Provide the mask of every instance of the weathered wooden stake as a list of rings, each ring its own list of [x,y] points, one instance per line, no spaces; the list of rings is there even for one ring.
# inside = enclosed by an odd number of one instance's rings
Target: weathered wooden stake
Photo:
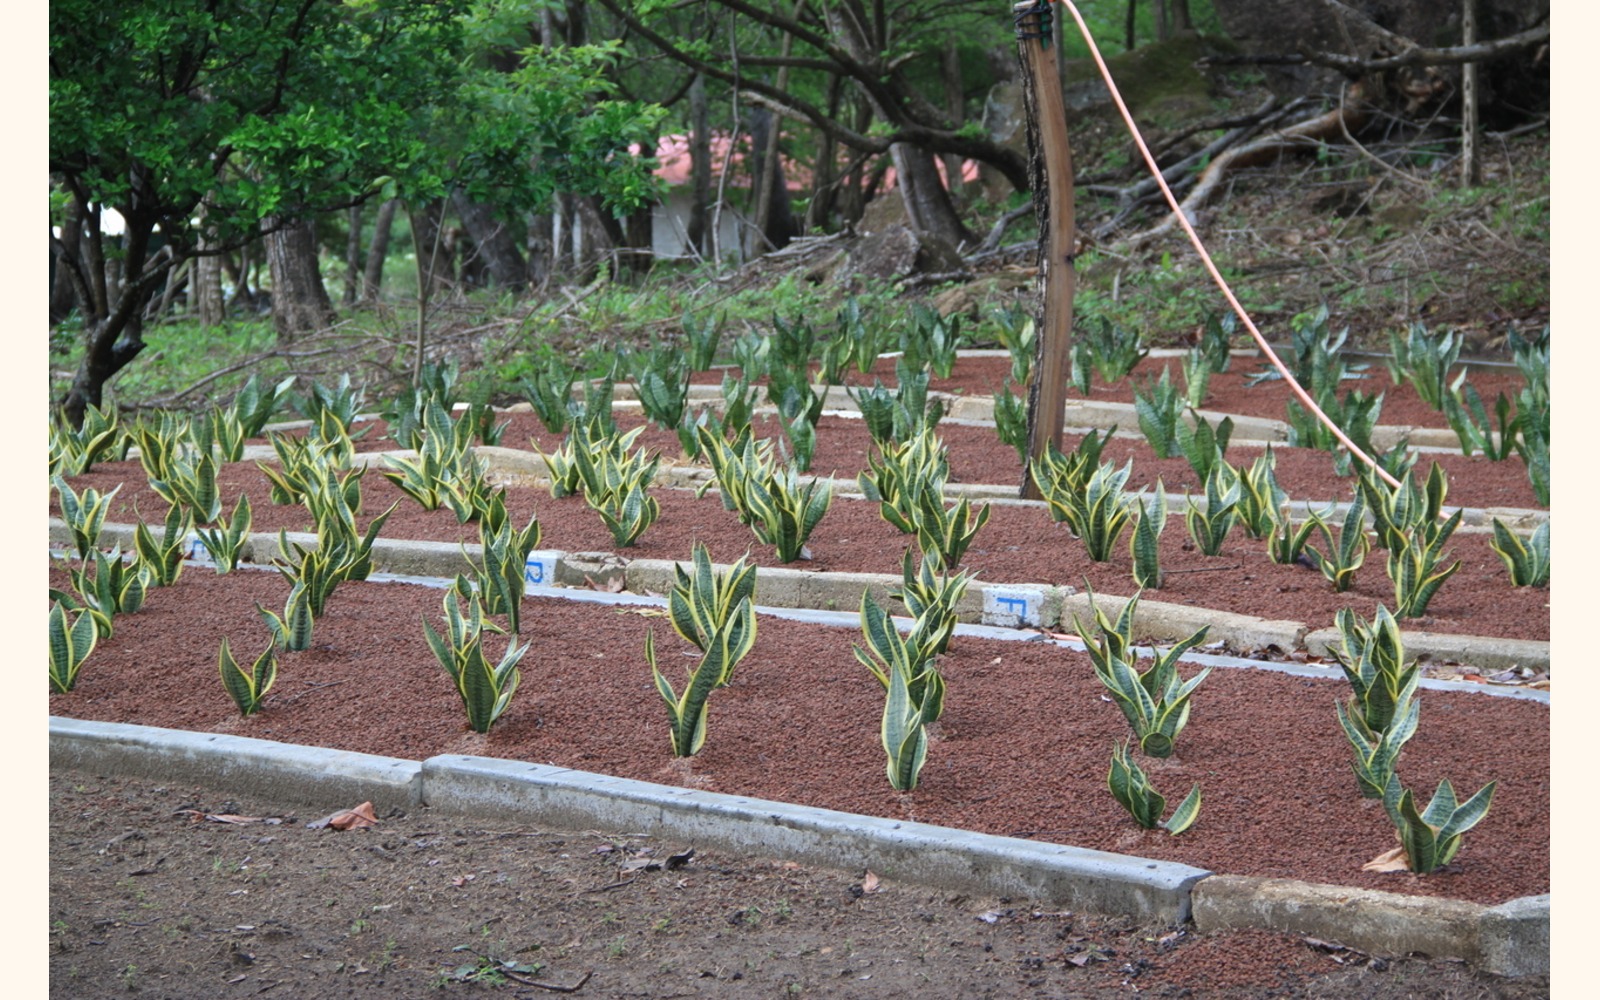
[[[1039,229],[1038,262],[1043,308],[1036,320],[1035,362],[1028,390],[1028,454],[1038,459],[1052,446],[1059,449],[1065,420],[1066,393],[1070,375],[1071,331],[1073,318],[1075,230],[1073,173],[1060,77],[1051,36],[1053,17],[1048,0],[1027,0],[1014,6],[1019,58],[1021,64],[1034,206]],[[1028,471],[1024,469],[1020,496],[1038,499],[1039,492]]]

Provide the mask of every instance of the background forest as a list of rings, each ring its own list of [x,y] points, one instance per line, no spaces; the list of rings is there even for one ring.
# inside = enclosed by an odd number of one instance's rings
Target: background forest
[[[551,354],[593,367],[614,346],[680,339],[685,314],[718,314],[749,329],[858,297],[870,322],[893,325],[917,302],[974,317],[968,336],[982,343],[995,306],[1033,307],[1035,234],[1012,9],[992,0],[550,0],[110,2],[63,0],[50,5],[51,398],[75,424],[89,405],[200,406],[229,395],[246,378],[345,371],[392,389],[446,356],[458,360],[475,394],[502,402]],[[1361,344],[1417,322],[1462,330],[1473,353],[1548,324],[1548,0],[1084,0],[1079,4],[1164,172],[1268,335],[1321,305]],[[1080,325],[1103,320],[1150,343],[1190,344],[1221,304],[1177,235],[1070,22],[1056,21],[1076,173]],[[1462,101],[1470,71],[1476,111]]]

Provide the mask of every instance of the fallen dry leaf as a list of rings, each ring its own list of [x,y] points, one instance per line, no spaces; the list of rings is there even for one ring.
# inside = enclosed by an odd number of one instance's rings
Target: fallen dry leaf
[[[611,578],[604,583],[598,583],[591,577],[586,574],[585,579],[591,589],[599,592],[612,593],[618,593],[622,591],[624,586],[624,578],[620,574]]]
[[[462,887],[476,878],[476,874],[468,874],[468,875],[456,877],[451,880],[452,887]]]
[[[377,825],[379,821],[375,814],[373,804],[369,800],[352,809],[340,811],[307,824],[308,828],[317,829],[328,827],[342,831],[371,827]]]
[[[188,815],[193,823],[203,821],[237,825],[256,824],[278,825],[284,821],[281,817],[257,817],[232,814],[212,814],[193,809],[183,809],[175,811],[174,815]]]
[[[881,891],[879,876],[867,869],[862,882],[862,893],[871,893]]]
[[[1362,866],[1362,871],[1389,872],[1405,871],[1409,869],[1407,857],[1403,847],[1396,847],[1380,855]]]

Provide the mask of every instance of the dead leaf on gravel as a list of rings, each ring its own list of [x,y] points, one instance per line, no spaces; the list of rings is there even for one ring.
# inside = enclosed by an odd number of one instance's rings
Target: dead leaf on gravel
[[[306,827],[313,829],[319,829],[327,827],[342,831],[366,828],[377,825],[379,821],[375,814],[373,804],[369,800],[352,809],[336,812],[321,819],[309,822]]]
[[[1406,854],[1403,847],[1396,847],[1380,855],[1362,866],[1362,870],[1377,872],[1395,872],[1408,870],[1409,866]]]
[[[451,885],[455,887],[463,887],[468,883],[475,880],[476,874],[467,874],[469,875],[459,876],[451,880]]]
[[[863,894],[881,891],[880,880],[878,876],[870,870],[866,870],[861,886]]]
[[[598,583],[590,576],[586,575],[585,580],[592,589],[599,592],[612,593],[618,593],[623,590],[624,582],[623,576],[619,575],[612,577],[604,583]]]
[[[173,815],[188,815],[193,823],[203,821],[238,825],[257,824],[280,825],[283,821],[283,817],[258,817],[233,814],[213,814],[193,809],[179,809]]]

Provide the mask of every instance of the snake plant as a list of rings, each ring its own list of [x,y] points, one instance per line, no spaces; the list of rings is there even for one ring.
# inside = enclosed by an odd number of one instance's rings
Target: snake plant
[[[936,722],[943,713],[946,684],[936,665],[936,650],[942,642],[948,642],[948,635],[940,633],[944,622],[935,616],[920,617],[909,634],[902,636],[884,609],[873,600],[869,592],[864,592],[860,614],[862,632],[867,646],[853,646],[854,655],[888,691],[897,675],[904,678],[910,703],[915,707],[925,724]]]
[[[526,592],[526,564],[528,556],[540,541],[542,529],[535,516],[520,531],[510,521],[501,494],[496,494],[489,509],[479,523],[481,564],[466,560],[473,571],[485,614],[506,614],[510,631],[519,635],[521,602]]]
[[[304,582],[295,580],[286,599],[284,613],[281,617],[256,602],[256,610],[272,637],[275,646],[288,651],[303,651],[310,648],[315,616],[310,607],[310,591]]]
[[[296,381],[296,376],[288,376],[276,384],[269,390],[263,390],[256,374],[252,374],[236,394],[227,409],[241,425],[246,437],[259,437]]]
[[[1054,493],[1069,494],[1082,493],[1099,465],[1104,448],[1117,430],[1114,426],[1101,438],[1097,429],[1081,438],[1077,447],[1072,452],[1062,453],[1051,444],[1043,455],[1029,464],[1029,472],[1043,497]],[[1060,522],[1065,518],[1056,507],[1051,507],[1052,521]]]
[[[209,555],[217,574],[226,574],[237,568],[252,525],[252,511],[248,495],[241,494],[226,525],[220,524],[214,527],[197,527],[194,532]]]
[[[1331,532],[1324,528],[1324,538],[1328,552],[1324,552],[1313,545],[1306,544],[1319,570],[1332,585],[1335,592],[1343,593],[1350,587],[1371,546],[1366,530],[1365,519],[1366,509],[1362,494],[1357,492],[1347,511],[1336,543]]]
[[[744,484],[745,498],[752,529],[761,543],[774,545],[779,562],[788,563],[800,558],[805,551],[805,542],[831,506],[833,496],[831,483],[814,478],[803,488],[799,485],[797,470],[792,463],[782,469],[771,469],[763,475],[751,478]]]
[[[1448,531],[1429,540],[1420,530],[1406,537],[1405,545],[1391,547],[1386,562],[1386,570],[1394,586],[1397,616],[1404,618],[1422,617],[1441,585],[1463,565],[1459,559],[1447,565],[1442,547],[1448,536]],[[1447,524],[1452,529],[1462,516],[1462,511],[1458,509]]]
[[[469,424],[452,421],[448,412],[436,402],[430,400],[421,408],[422,423],[415,439],[416,460],[384,454],[383,460],[389,467],[382,475],[427,511],[447,505],[452,496],[464,498],[473,492],[467,484],[484,477],[484,464],[471,449],[471,430]],[[459,523],[465,523],[464,513],[470,516],[473,508],[463,500],[456,505]]]
[[[1197,818],[1201,803],[1200,787],[1197,783],[1164,823],[1160,818],[1166,807],[1166,798],[1154,789],[1145,773],[1131,757],[1126,743],[1114,742],[1110,769],[1108,775],[1108,785],[1115,799],[1125,807],[1140,826],[1146,829],[1163,828],[1175,836],[1187,830]]]
[[[1058,487],[1054,480],[1040,485],[1045,488],[1044,497],[1056,520],[1066,522],[1073,535],[1084,541],[1091,560],[1101,562],[1109,560],[1117,540],[1132,518],[1132,501],[1122,490],[1131,472],[1132,459],[1119,471],[1108,461],[1098,467],[1079,490]]]
[[[169,586],[176,582],[182,570],[183,560],[189,551],[189,535],[193,522],[189,512],[183,508],[175,505],[169,509],[163,523],[162,535],[158,538],[142,519],[135,527],[135,551],[138,564],[148,572],[152,585],[160,587]]]
[[[930,646],[932,654],[941,654],[946,651],[958,620],[957,608],[975,574],[966,572],[953,574],[943,567],[936,576],[934,561],[924,558],[918,570],[913,573],[913,558],[909,548],[903,555],[901,588],[890,591],[890,596],[902,602],[910,616],[917,620],[917,629],[933,640]]]
[[[660,517],[660,505],[657,499],[646,492],[646,484],[636,479],[621,482],[598,498],[586,497],[588,504],[599,514],[618,546],[626,547],[634,545],[637,540]]]
[[[1381,798],[1393,777],[1403,745],[1417,732],[1421,704],[1413,699],[1401,714],[1391,721],[1389,727],[1379,732],[1370,731],[1361,721],[1354,708],[1347,710],[1343,704],[1336,702],[1336,715],[1356,758],[1350,763],[1364,798]]]
[[[1241,491],[1237,512],[1238,523],[1252,539],[1264,539],[1271,536],[1276,526],[1278,510],[1288,502],[1288,495],[1277,483],[1275,472],[1276,456],[1269,445],[1248,467],[1238,466],[1234,467]]]
[[[995,324],[995,336],[1010,354],[1011,362],[1010,379],[1019,385],[1024,385],[1028,383],[1034,358],[1037,333],[1035,317],[1028,311],[1016,305],[1007,307],[995,307],[989,314]]]
[[[82,568],[69,571],[73,587],[84,602],[84,606],[100,612],[100,635],[110,637],[112,633],[111,620],[114,615],[135,613],[143,607],[150,588],[156,585],[149,569],[136,560],[130,563],[125,561],[119,546],[109,553],[95,551]]]
[[[1095,602],[1092,588],[1088,591],[1100,637],[1094,641],[1074,613],[1074,625],[1084,640],[1094,671],[1128,721],[1144,753],[1153,757],[1170,757],[1176,739],[1186,725],[1190,714],[1189,699],[1213,668],[1207,667],[1185,682],[1177,672],[1177,661],[1185,652],[1204,641],[1210,626],[1203,627],[1166,651],[1153,651],[1152,665],[1142,672],[1137,669],[1137,653],[1132,641],[1132,625],[1141,594],[1137,593],[1125,603],[1116,621],[1111,622]]]
[[[1139,515],[1130,544],[1133,567],[1132,573],[1135,584],[1142,589],[1159,589],[1163,580],[1159,562],[1159,538],[1165,527],[1168,513],[1167,500],[1161,480],[1157,480],[1153,507],[1147,507],[1142,494],[1137,500]]]
[[[1163,368],[1159,379],[1147,379],[1143,385],[1135,384],[1133,391],[1135,411],[1140,428],[1157,458],[1165,459],[1174,456],[1179,450],[1178,427],[1182,421],[1183,399],[1181,394],[1171,382],[1169,369]]]
[[[103,408],[87,405],[81,423],[75,429],[62,412],[56,414],[49,427],[51,457],[50,474],[74,476],[89,472],[95,463],[109,458],[119,460],[125,457],[131,442],[121,424],[115,404],[108,404]]]
[[[1358,470],[1357,483],[1372,517],[1378,546],[1387,549],[1404,545],[1409,535],[1418,529],[1437,534],[1449,483],[1442,468],[1435,461],[1426,480],[1420,485],[1413,470],[1400,478],[1399,488],[1391,487],[1365,466]]]
[[[727,683],[738,664],[753,648],[757,627],[749,597],[740,600],[722,626],[710,635],[697,665],[692,669],[680,696],[659,669],[655,654],[652,631],[647,632],[645,654],[658,692],[667,705],[673,751],[676,756],[684,757],[696,755],[704,744],[707,728],[707,702],[711,692]]]
[[[921,493],[930,492],[942,498],[943,487],[948,477],[948,452],[939,437],[930,427],[898,443],[879,443],[876,454],[868,458],[868,470],[860,474],[858,481],[865,496],[880,503],[881,516],[903,533],[915,534]]]
[[[233,700],[243,716],[249,716],[259,710],[262,701],[276,680],[278,664],[277,659],[278,642],[270,639],[265,649],[247,668],[235,660],[231,652],[228,639],[225,635],[221,642],[218,659],[220,672],[224,688]]]
[[[922,709],[910,695],[910,676],[901,671],[894,670],[888,675],[885,704],[880,727],[880,741],[887,755],[886,772],[891,785],[896,791],[909,792],[916,788],[927,753],[926,720]]]
[[[519,381],[518,386],[523,397],[528,400],[535,414],[549,433],[558,434],[566,432],[579,407],[572,398],[572,392],[578,373],[558,357],[552,357]]]
[[[1549,583],[1551,555],[1550,550],[1550,524],[1548,520],[1542,522],[1526,540],[1513,532],[1497,517],[1492,520],[1493,538],[1490,545],[1505,565],[1514,587],[1546,587]]]
[[[1192,429],[1187,421],[1179,420],[1176,426],[1176,438],[1178,447],[1202,482],[1208,478],[1215,467],[1225,464],[1225,456],[1234,426],[1231,416],[1224,416],[1215,429],[1207,419],[1196,413]]]
[[[951,508],[945,506],[942,494],[930,489],[923,489],[918,496],[915,511],[915,527],[919,546],[925,559],[942,567],[953,568],[958,565],[978,532],[988,520],[993,506],[985,503],[974,515],[969,497],[961,497]]]
[[[1407,665],[1401,632],[1394,616],[1380,604],[1370,624],[1349,608],[1342,609],[1335,615],[1335,624],[1340,634],[1340,647],[1330,650],[1353,688],[1349,716],[1368,734],[1384,733],[1407,711],[1419,683],[1418,665],[1414,662]]]
[[[1201,552],[1209,557],[1219,555],[1226,538],[1237,518],[1237,508],[1243,491],[1238,476],[1231,466],[1218,462],[1205,481],[1205,501],[1203,509],[1197,506],[1192,498],[1186,494],[1185,522],[1190,537]]]
[[[473,595],[466,595],[467,611],[460,609],[461,596],[455,588],[447,591],[443,600],[446,629],[442,637],[424,617],[425,638],[438,663],[450,677],[463,703],[470,727],[474,732],[485,733],[505,711],[520,684],[521,677],[518,664],[529,647],[510,641],[499,660],[491,663],[484,651],[483,630],[499,631],[484,621],[482,609]]]
[[[1268,540],[1268,556],[1272,562],[1282,565],[1292,565],[1304,560],[1304,551],[1312,532],[1320,530],[1326,543],[1331,546],[1331,535],[1324,520],[1332,514],[1332,508],[1321,512],[1309,511],[1307,518],[1296,527],[1289,513],[1289,506],[1285,503],[1276,513]]]
[[[63,693],[71,691],[83,664],[94,648],[100,634],[95,615],[86,609],[69,622],[66,609],[59,603],[54,603],[49,611],[49,670],[50,684],[55,691]]]
[[[170,504],[182,506],[192,514],[198,524],[212,524],[222,516],[222,501],[217,482],[217,464],[208,450],[193,457],[179,453],[168,458],[165,464],[165,475],[162,479],[150,478],[149,487]]]
[[[314,381],[310,383],[307,393],[294,401],[294,408],[315,426],[319,425],[325,416],[347,434],[364,402],[364,391],[353,387],[348,373],[343,373],[336,386],[329,388]]]
[[[1184,397],[1186,405],[1192,410],[1197,410],[1204,405],[1212,372],[1210,361],[1204,352],[1198,348],[1191,348],[1182,358],[1181,371],[1184,382]]]
[[[1009,446],[1017,453],[1019,462],[1025,469],[1028,465],[1029,442],[1027,430],[1026,389],[1021,397],[1012,393],[1009,378],[993,398],[993,413],[997,432],[1002,444]]]
[[[1397,330],[1389,333],[1391,352],[1388,367],[1394,384],[1398,386],[1404,381],[1410,382],[1420,398],[1435,410],[1441,410],[1452,386],[1448,386],[1450,366],[1456,364],[1466,336],[1460,332],[1429,337],[1424,324],[1412,323],[1404,340]],[[1466,375],[1464,368],[1461,377]]]
[[[698,431],[703,452],[712,469],[713,477],[702,485],[697,492],[697,498],[713,485],[717,486],[724,509],[738,513],[741,523],[751,524],[751,514],[747,498],[747,483],[770,474],[773,465],[771,440],[756,440],[750,427],[746,425],[731,442],[703,428]]]
[[[74,547],[80,559],[87,559],[90,552],[95,551],[112,500],[121,488],[121,484],[103,494],[92,488],[85,488],[81,495],[72,489],[62,476],[52,476],[51,481],[57,493],[62,519],[72,537]]]
[[[164,410],[153,414],[141,415],[128,434],[139,452],[139,460],[148,480],[165,480],[168,474],[168,464],[192,444],[190,417]]]
[[[1485,817],[1491,805],[1497,782],[1491,781],[1465,801],[1458,801],[1455,791],[1448,779],[1442,780],[1426,808],[1418,812],[1412,792],[1401,785],[1398,776],[1391,776],[1383,798],[1386,811],[1394,825],[1410,871],[1419,874],[1428,874],[1450,863],[1459,852],[1462,836]]]
[[[1085,322],[1074,342],[1084,344],[1086,352],[1102,382],[1109,384],[1125,379],[1148,353],[1138,333],[1114,326],[1105,316],[1098,316],[1091,322]]]
[[[675,583],[668,597],[668,615],[673,626],[680,636],[703,652],[714,635],[725,626],[741,602],[753,603],[756,583],[756,567],[745,563],[743,556],[722,572],[714,572],[708,550],[703,543],[695,542],[692,551],[692,573],[686,572],[681,565],[674,564]]]
[[[722,333],[726,323],[726,313],[719,313],[714,317],[686,312],[681,319],[680,324],[684,337],[685,353],[690,370],[700,372],[709,370],[715,360]]]

